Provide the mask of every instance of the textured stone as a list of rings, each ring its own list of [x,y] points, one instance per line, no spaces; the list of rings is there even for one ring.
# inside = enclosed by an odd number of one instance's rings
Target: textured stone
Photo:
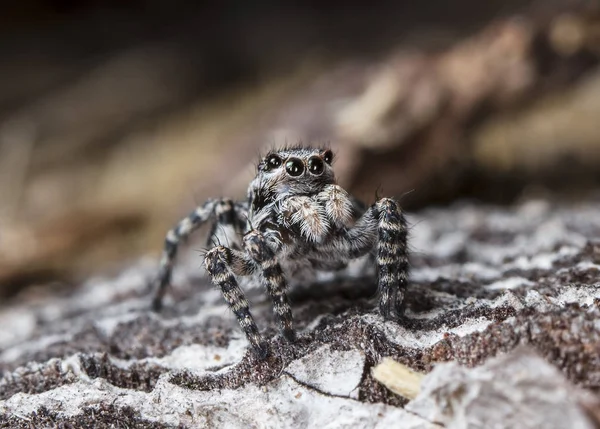
[[[113,278],[92,278],[73,293],[35,299],[26,296],[0,312],[4,329],[0,338],[0,427],[65,426],[115,427],[118,423],[132,427],[200,427],[204,426],[255,427],[433,427],[437,418],[435,401],[419,409],[419,415],[404,410],[407,400],[392,393],[372,377],[371,370],[386,355],[418,372],[428,373],[440,363],[454,360],[456,372],[470,377],[468,368],[479,366],[522,345],[528,345],[548,366],[539,368],[565,377],[555,388],[548,384],[548,394],[555,398],[575,387],[598,393],[600,387],[600,202],[568,207],[534,200],[510,209],[464,204],[420,213],[411,217],[412,279],[407,295],[407,316],[401,320],[384,322],[375,310],[373,279],[348,278],[325,284],[307,285],[291,291],[298,341],[290,346],[278,335],[268,298],[258,289],[248,291],[253,313],[273,352],[266,361],[258,361],[247,350],[248,344],[217,291],[208,284],[194,258],[184,257],[176,269],[173,286],[162,314],[148,312],[151,294],[146,285],[156,269],[156,261],[141,261]],[[539,405],[524,383],[510,385],[527,410]],[[458,426],[469,421],[475,408],[466,407]],[[551,414],[532,413],[545,424]],[[435,376],[440,387],[445,376]],[[507,410],[515,405],[507,400]]]
[[[594,401],[591,396],[573,387],[557,369],[526,348],[520,348],[509,354],[496,358],[475,369],[467,369],[454,362],[437,365],[421,384],[421,393],[412,401],[406,405],[406,409],[430,421],[438,422],[449,428],[485,427],[504,428],[553,428],[592,429],[596,427],[581,402]],[[600,406],[600,402],[596,401],[595,406]]]
[[[297,381],[303,383],[328,394],[337,396],[354,397],[358,396],[357,388],[363,375],[365,360],[364,354],[357,350],[341,351],[331,350],[330,346],[325,346],[306,356],[290,363],[285,371]]]

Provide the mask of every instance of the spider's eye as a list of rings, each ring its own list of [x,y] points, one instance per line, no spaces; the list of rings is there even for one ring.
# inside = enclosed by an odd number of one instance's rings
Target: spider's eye
[[[330,150],[326,150],[323,154],[323,159],[327,164],[331,165],[333,158],[333,152]]]
[[[309,158],[308,163],[308,170],[311,174],[316,175],[320,175],[322,174],[324,169],[324,164],[322,159],[316,156],[314,156]]]
[[[269,170],[276,168],[280,166],[281,166],[282,162],[281,158],[277,155],[273,154],[267,158],[266,163],[266,169]]]
[[[300,159],[296,158],[290,158],[286,163],[285,167],[287,172],[290,176],[294,176],[294,177],[302,175],[304,171],[304,165]]]

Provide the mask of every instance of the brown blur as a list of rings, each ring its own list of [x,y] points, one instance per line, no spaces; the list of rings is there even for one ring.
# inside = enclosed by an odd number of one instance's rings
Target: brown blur
[[[259,153],[270,147],[294,142],[330,143],[337,153],[336,171],[341,184],[370,202],[378,194],[402,197],[403,207],[412,210],[467,198],[503,205],[534,196],[575,201],[595,194],[600,171],[600,8],[596,2],[567,0],[521,1],[446,0],[367,2],[224,2],[137,0],[124,1],[12,0],[0,5],[0,299],[5,299],[26,287],[75,284],[93,274],[114,272],[141,256],[158,257],[166,229],[208,196],[242,198]]]

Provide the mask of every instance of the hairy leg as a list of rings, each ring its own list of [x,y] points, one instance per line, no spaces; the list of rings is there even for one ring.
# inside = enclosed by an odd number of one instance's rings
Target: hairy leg
[[[209,248],[218,245],[223,245],[236,250],[241,250],[241,244],[240,239],[245,229],[248,215],[247,209],[243,203],[234,202],[228,199],[223,199],[216,203],[214,209],[215,222],[212,227],[207,241]]]
[[[321,260],[349,260],[357,258],[371,252],[376,246],[376,260],[378,271],[378,287],[380,298],[379,307],[382,314],[387,320],[401,315],[404,295],[407,286],[409,269],[407,239],[407,226],[405,218],[396,201],[389,198],[382,198],[368,208],[363,215],[352,228],[341,230],[338,235],[320,249],[318,255]]]
[[[152,304],[152,309],[159,312],[162,307],[162,301],[171,280],[172,271],[178,248],[180,244],[214,215],[217,219],[211,237],[216,234],[225,234],[224,239],[239,249],[239,241],[238,236],[243,230],[246,222],[247,210],[242,203],[234,203],[228,199],[221,200],[209,200],[197,208],[168,232],[165,241],[164,248],[160,263],[158,274],[154,282],[156,289]],[[219,242],[220,235],[215,239]]]
[[[243,292],[236,281],[234,274],[241,275],[250,275],[253,271],[254,265],[252,260],[242,252],[230,249],[223,246],[216,246],[207,253],[204,263],[213,283],[220,289],[225,300],[237,319],[239,324],[251,345],[254,351],[260,359],[264,359],[268,353],[268,347],[267,343],[260,334],[257,326],[250,312],[249,306]]]
[[[291,308],[286,291],[287,285],[282,269],[277,260],[275,253],[268,244],[267,240],[263,234],[256,230],[252,230],[244,236],[244,247],[248,254],[257,264],[261,274],[261,281],[272,300],[275,315],[283,335],[288,341],[294,341],[296,337],[293,327],[293,320]]]
[[[383,198],[376,203],[379,213],[377,254],[378,276],[378,284],[380,295],[379,307],[382,314],[387,320],[401,315],[403,311],[404,296],[408,281],[409,266],[407,242],[407,224],[404,216],[396,201],[388,198]]]
[[[180,243],[196,230],[212,216],[217,201],[209,200],[201,206],[197,207],[192,213],[183,219],[172,229],[167,233],[159,268],[158,274],[154,282],[156,290],[152,304],[153,311],[159,311],[162,307],[162,300],[164,296],[171,279],[173,265]]]

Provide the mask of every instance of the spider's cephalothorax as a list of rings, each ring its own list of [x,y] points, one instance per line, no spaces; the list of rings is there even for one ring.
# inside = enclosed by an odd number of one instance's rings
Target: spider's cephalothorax
[[[248,304],[236,278],[250,276],[263,285],[273,302],[275,315],[285,338],[291,341],[295,339],[291,309],[286,292],[288,281],[301,272],[342,270],[351,260],[373,253],[377,265],[380,311],[387,320],[400,315],[408,274],[407,226],[403,213],[395,200],[382,197],[367,209],[336,183],[331,165],[333,158],[332,150],[294,147],[271,152],[258,163],[256,178],[249,184],[247,202],[233,202],[227,199],[210,200],[196,209],[167,234],[157,282],[157,291],[153,304],[155,310],[160,309],[163,295],[170,281],[173,263],[179,243],[207,220],[214,218],[215,222],[209,242],[227,243],[227,247],[219,244],[211,248],[205,256],[204,264],[213,283],[219,288],[255,351],[263,359],[267,354],[267,344],[261,336],[250,312]]]

